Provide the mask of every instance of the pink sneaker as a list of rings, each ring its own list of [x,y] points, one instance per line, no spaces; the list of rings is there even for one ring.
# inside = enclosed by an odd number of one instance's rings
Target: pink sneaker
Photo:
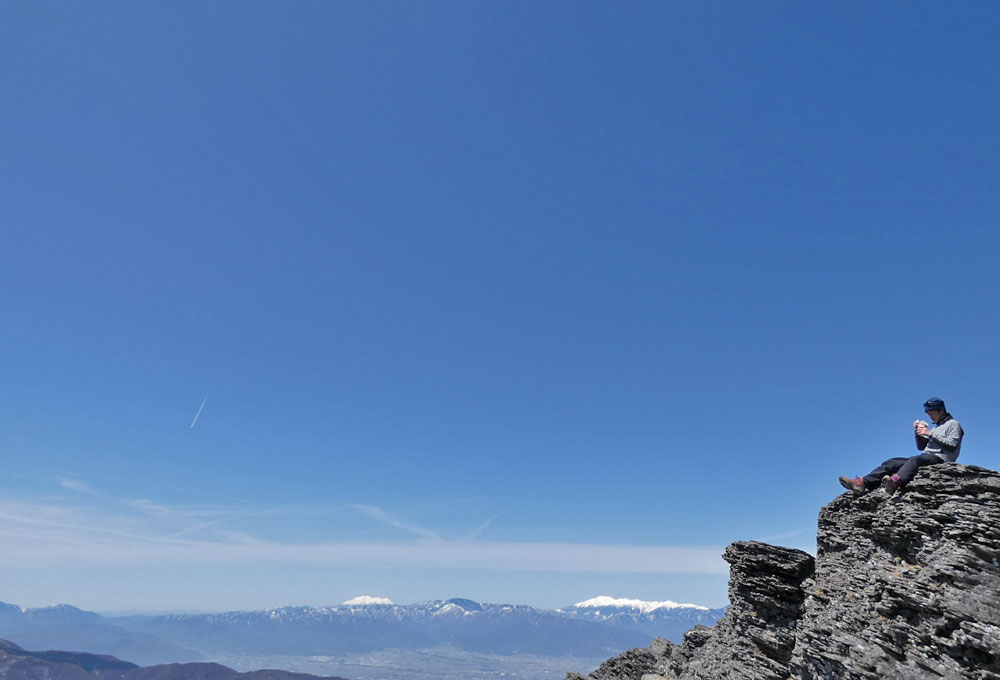
[[[863,493],[867,490],[864,481],[861,477],[849,478],[840,475],[839,482],[847,489],[853,491],[856,493]]]
[[[897,473],[890,476],[888,475],[882,477],[881,484],[881,488],[891,495],[898,489],[900,485],[899,483],[900,479]]]

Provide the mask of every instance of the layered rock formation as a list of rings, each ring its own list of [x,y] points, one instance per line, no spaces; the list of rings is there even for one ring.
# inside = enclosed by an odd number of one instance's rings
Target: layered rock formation
[[[714,628],[699,626],[685,634],[683,646],[657,638],[649,648],[632,650],[606,662],[588,677],[570,673],[566,680],[696,680],[721,679],[786,680],[973,678],[1000,680],[1000,475],[994,471],[954,463],[923,468],[907,488],[889,497],[882,489],[861,496],[845,493],[820,510],[815,563],[808,553],[754,542],[734,542],[723,555],[731,565],[730,609]]]

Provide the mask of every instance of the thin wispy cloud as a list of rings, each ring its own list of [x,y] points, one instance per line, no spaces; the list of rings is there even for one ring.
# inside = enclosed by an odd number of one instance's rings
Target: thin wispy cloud
[[[92,534],[118,536],[147,543],[183,536],[194,536],[203,540],[229,541],[243,543],[247,542],[247,535],[221,525],[276,512],[276,508],[263,508],[249,513],[244,507],[217,506],[211,507],[182,507],[153,502],[149,499],[124,497],[105,493],[78,479],[58,479],[60,486],[83,495],[79,502],[73,506],[53,504],[34,506],[38,512],[39,523],[49,527],[56,526],[69,529],[80,535]],[[10,513],[10,508],[19,507],[17,503],[4,505],[9,512],[5,515],[0,511],[0,518],[16,523],[19,515]],[[31,517],[29,513],[20,517],[30,524]]]
[[[211,528],[216,528],[223,524],[235,521],[252,518],[274,513],[277,509],[269,509],[264,511],[249,513],[245,513],[199,523],[164,536],[163,539],[170,539],[193,534]]]
[[[469,541],[478,539],[482,534],[500,515],[494,515],[465,535],[464,540]]]
[[[206,404],[209,395],[206,393],[190,425],[189,429],[193,429],[195,426]]]
[[[174,509],[164,505],[155,503],[146,499],[128,499],[123,502],[134,508],[153,515],[168,516],[172,515],[175,511]]]
[[[91,486],[82,480],[70,478],[59,479],[60,486],[69,490],[81,493],[96,495],[98,492],[91,487]]]
[[[59,484],[64,488],[83,494],[97,498],[104,502],[121,505],[141,512],[147,515],[157,516],[168,519],[174,519],[185,516],[190,516],[191,512],[161,504],[157,504],[147,499],[121,497],[104,493],[94,488],[90,484],[78,479],[67,478],[59,480]]]
[[[356,504],[349,504],[349,506],[360,511],[370,518],[385,524],[401,529],[424,539],[437,542],[443,541],[440,535],[433,531],[408,520],[397,517],[377,506]]]
[[[278,511],[274,509],[251,513],[234,513],[228,508],[196,509],[156,505],[168,512],[151,514],[127,505],[115,506],[116,512],[100,507],[5,500],[0,501],[0,566],[33,567],[76,565],[150,565],[282,563],[304,565],[387,566],[409,568],[477,569],[529,571],[726,574],[729,568],[721,558],[722,547],[647,546],[548,542],[496,542],[473,540],[489,522],[461,540],[445,540],[432,531],[398,518],[376,506],[364,505],[352,506],[374,519],[404,529],[419,540],[388,542],[341,541],[310,542],[269,540],[225,525]]]

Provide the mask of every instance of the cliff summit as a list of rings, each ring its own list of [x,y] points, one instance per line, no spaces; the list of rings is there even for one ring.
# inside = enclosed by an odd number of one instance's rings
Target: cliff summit
[[[948,463],[923,468],[904,491],[889,495],[881,489],[861,496],[846,492],[825,506],[819,514],[816,558],[801,551],[752,541],[732,543],[723,554],[731,566],[729,611],[714,627],[697,626],[685,634],[682,646],[658,637],[648,648],[631,650],[604,663],[591,675],[567,674],[567,680],[810,680],[955,679],[1000,680],[1000,473],[975,466]]]

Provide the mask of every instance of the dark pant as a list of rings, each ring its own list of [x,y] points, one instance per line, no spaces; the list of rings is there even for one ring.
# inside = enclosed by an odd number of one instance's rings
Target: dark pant
[[[873,488],[879,485],[883,476],[895,474],[899,476],[900,487],[906,485],[915,475],[918,468],[924,466],[945,462],[935,454],[921,454],[907,458],[892,458],[885,461],[863,478],[867,488]]]

